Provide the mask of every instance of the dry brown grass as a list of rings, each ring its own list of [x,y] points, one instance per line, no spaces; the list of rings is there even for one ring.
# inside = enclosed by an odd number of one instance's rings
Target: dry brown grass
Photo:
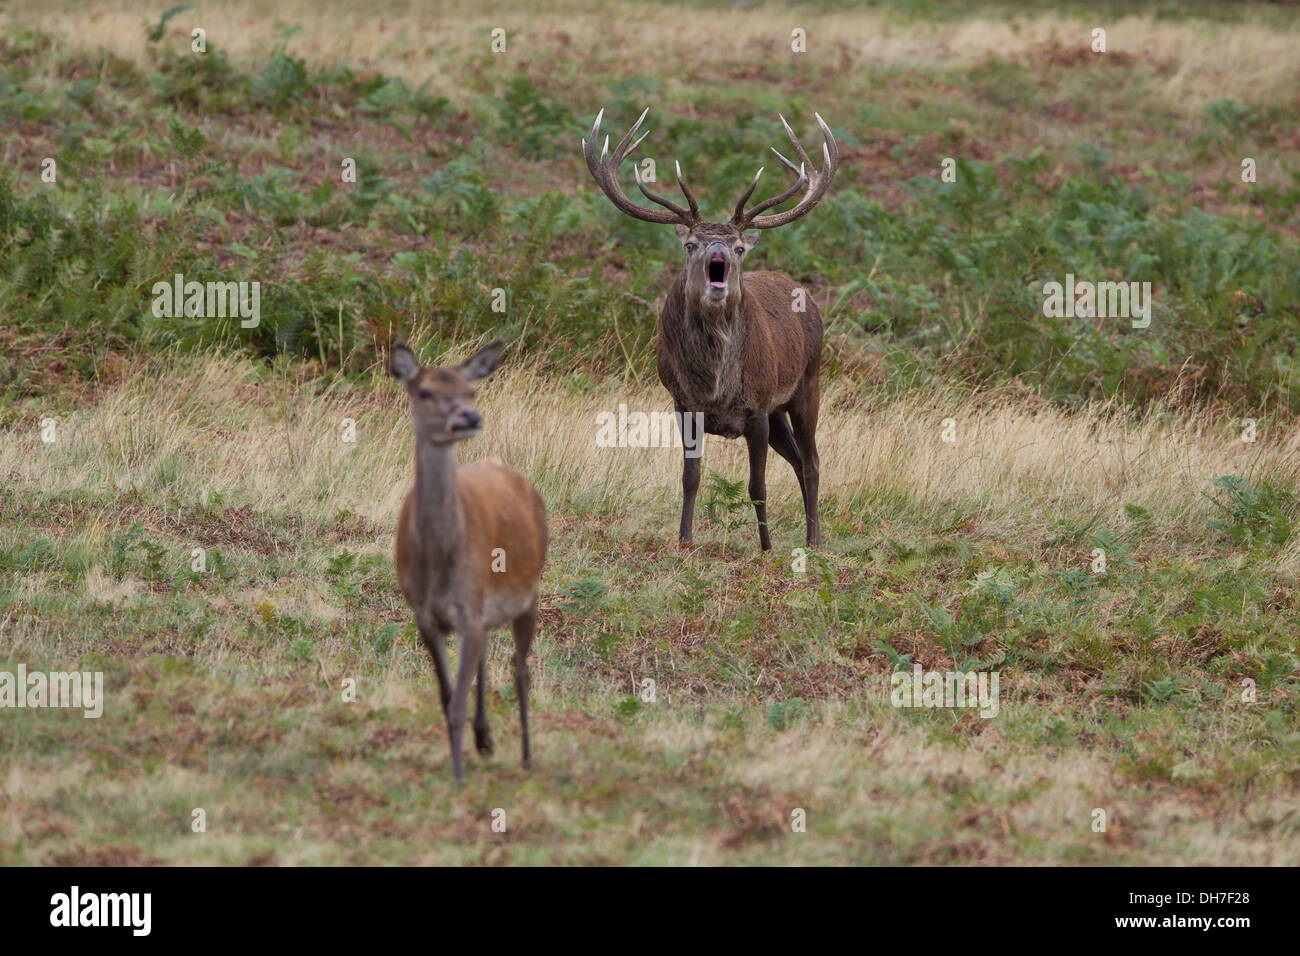
[[[1232,695],[1187,714],[1101,694],[1096,683],[1067,681],[1008,665],[998,721],[922,721],[891,707],[882,673],[857,673],[848,698],[803,691],[813,717],[775,733],[764,719],[768,687],[748,680],[744,669],[787,666],[763,647],[780,639],[763,629],[737,654],[721,688],[709,662],[732,646],[712,616],[707,648],[656,642],[625,676],[592,666],[599,635],[633,620],[614,611],[568,621],[550,607],[534,669],[539,767],[529,776],[514,767],[513,710],[495,704],[499,755],[475,770],[468,792],[451,794],[427,661],[414,641],[399,641],[387,659],[349,637],[406,617],[397,594],[342,595],[323,572],[337,546],[313,531],[270,564],[259,531],[329,527],[338,510],[357,508],[376,523],[349,536],[348,548],[387,561],[397,504],[411,477],[411,439],[398,386],[377,374],[370,388],[295,380],[233,355],[167,355],[137,369],[59,423],[59,442],[42,446],[30,422],[0,436],[0,474],[11,475],[22,509],[69,554],[81,549],[93,564],[73,595],[58,565],[21,575],[14,619],[0,619],[9,653],[29,662],[104,653],[112,675],[111,750],[84,736],[51,767],[1,766],[0,859],[6,834],[25,834],[21,862],[138,851],[169,862],[241,862],[271,854],[276,862],[502,862],[503,843],[477,822],[481,805],[506,806],[519,827],[508,846],[510,862],[803,863],[1146,863],[1286,864],[1296,857],[1292,785],[1283,773],[1241,783],[1269,747]],[[1016,542],[1132,500],[1153,511],[1152,533],[1205,529],[1207,478],[1230,472],[1283,483],[1300,459],[1296,433],[1244,445],[1233,428],[1201,414],[1156,410],[1137,420],[1097,406],[1070,415],[1041,402],[914,393],[900,398],[838,380],[828,386],[821,434],[826,495],[906,526],[909,510],[977,513],[981,537]],[[633,552],[602,547],[675,529],[679,451],[597,448],[595,414],[621,402],[647,411],[668,405],[657,385],[576,394],[513,357],[477,393],[488,427],[460,450],[465,460],[495,454],[534,478],[552,514],[554,589],[580,575],[628,573],[646,610],[671,608],[675,577]],[[188,514],[194,540],[204,491],[227,496],[222,518],[256,555],[235,587],[156,591],[153,582],[104,574],[105,536],[144,509],[153,516],[150,538],[173,541],[150,500]],[[660,702],[629,722],[611,714],[644,672],[661,680]],[[764,564],[707,559],[718,595],[770,570]],[[785,641],[809,680],[824,682],[834,645]],[[195,804],[208,807],[214,840],[189,841],[184,827],[158,826],[160,808],[182,820]],[[706,445],[706,466],[738,478],[744,470],[742,443],[714,441]],[[1131,756],[1119,758],[1107,727],[1123,712],[1145,730]],[[285,659],[286,620],[311,629],[314,660],[301,665]],[[796,487],[782,464],[773,464],[773,494],[781,511],[796,514]],[[335,691],[342,674],[359,675],[364,704],[341,713]],[[489,686],[508,683],[508,641],[491,644]],[[1062,714],[1088,734],[1044,741],[1042,724]],[[162,772],[142,773],[124,756],[166,753]],[[60,801],[71,772],[84,783],[89,801]],[[808,837],[789,835],[792,808],[808,811]],[[414,807],[404,795],[409,772],[422,775]],[[356,419],[357,445],[341,442],[343,418]],[[942,419],[955,419],[958,442],[941,441]],[[1094,809],[1107,810],[1107,833],[1090,830]],[[314,789],[267,783],[289,773]],[[738,734],[728,708],[749,714]],[[174,625],[142,624],[172,610]],[[582,539],[601,521],[601,543]],[[1137,653],[1121,638],[1116,657]]]
[[[1300,470],[1300,429],[1271,435],[1265,427],[1254,444],[1243,443],[1233,422],[1212,423],[1206,414],[1153,409],[1137,420],[1099,404],[1073,414],[1042,404],[918,393],[896,399],[840,379],[825,389],[819,433],[823,495],[844,504],[885,499],[923,510],[956,509],[979,516],[989,530],[1018,538],[1048,530],[1059,521],[1115,514],[1128,501],[1153,511],[1157,526],[1199,524],[1211,478],[1230,473],[1291,488]],[[157,491],[165,473],[170,493],[191,503],[214,491],[263,515],[292,513],[323,521],[348,508],[389,529],[411,477],[411,447],[402,394],[383,378],[368,392],[311,394],[262,373],[254,362],[228,356],[166,358],[126,379],[100,402],[59,422],[59,443],[43,446],[34,427],[7,436],[0,448],[0,473],[15,472],[36,486],[58,494],[111,487]],[[647,508],[671,515],[677,503],[680,449],[598,448],[596,416],[625,402],[630,410],[665,411],[671,406],[661,388],[638,386],[577,395],[516,361],[509,361],[478,394],[488,424],[483,436],[460,447],[462,461],[495,455],[534,478],[553,513],[571,513],[597,499],[642,526]],[[705,446],[704,467],[734,478],[745,474],[744,443],[709,438]],[[790,470],[774,458],[770,468],[771,497],[793,507],[798,491]],[[346,418],[356,420],[357,444],[341,440]],[[942,441],[945,419],[953,420],[956,442]]]
[[[833,55],[841,71],[881,65],[965,65],[989,57],[1035,57],[1048,45],[1088,47],[1092,28],[1105,27],[1110,52],[1158,67],[1158,92],[1169,105],[1192,112],[1214,98],[1229,96],[1255,103],[1291,96],[1300,83],[1300,20],[1270,10],[1270,22],[1226,24],[1193,18],[1177,21],[1137,15],[1104,22],[1098,17],[1058,13],[997,17],[986,15],[928,23],[902,21],[882,11],[791,12],[774,5],[687,11],[677,5],[628,0],[552,0],[530,8],[508,3],[465,4],[439,0],[418,4],[395,0],[285,0],[274,5],[272,16],[260,0],[205,0],[170,21],[166,44],[178,51],[187,50],[190,29],[202,25],[211,44],[237,57],[264,50],[280,41],[282,27],[301,28],[286,44],[291,55],[389,73],[448,93],[464,90],[452,66],[461,51],[489,48],[489,32],[497,26],[507,30],[507,63],[557,57],[574,62],[594,57],[613,70],[661,73],[666,54],[683,62],[753,63],[790,54],[790,31],[797,26],[807,31],[810,58]],[[72,2],[58,7],[23,0],[0,15],[0,30],[29,27],[62,35],[68,50],[106,50],[118,56],[144,62],[147,52],[145,25],[168,5],[145,9],[131,0]]]

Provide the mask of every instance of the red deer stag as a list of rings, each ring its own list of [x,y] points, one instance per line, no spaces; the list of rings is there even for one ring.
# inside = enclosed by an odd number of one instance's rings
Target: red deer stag
[[[703,222],[696,200],[677,167],[677,179],[689,209],[650,191],[636,174],[641,193],[664,210],[646,208],[629,201],[617,178],[618,166],[648,133],[633,140],[649,112],[648,108],[610,154],[608,135],[599,154],[596,149],[603,109],[582,147],[588,170],[617,209],[639,220],[674,225],[685,250],[685,265],[669,290],[660,317],[657,352],[658,376],[673,398],[678,416],[702,412],[704,432],[730,438],[745,436],[749,458],[749,495],[754,504],[762,550],[771,549],[767,520],[765,476],[768,444],[794,468],[803,496],[808,546],[821,545],[818,505],[819,461],[815,438],[819,406],[819,369],[824,327],[817,306],[792,280],[776,272],[758,271],[742,275],[741,264],[764,230],[786,225],[809,213],[822,199],[839,163],[837,144],[823,119],[815,114],[824,137],[822,169],[817,171],[783,116],[781,121],[800,161],[799,166],[772,150],[797,179],[786,191],[745,210],[763,171],[761,167],[726,223]],[[683,427],[684,461],[680,540],[690,542],[701,467],[696,445],[703,437]],[[798,204],[785,212],[760,215],[806,189]]]
[[[510,623],[514,638],[514,676],[522,729],[522,764],[527,769],[531,761],[528,721],[529,672],[527,658],[535,629],[537,593],[547,542],[547,527],[543,502],[526,478],[495,460],[457,467],[454,444],[479,433],[483,418],[475,408],[472,382],[489,376],[501,359],[503,343],[498,340],[456,367],[422,367],[409,349],[399,344],[392,349],[389,372],[407,388],[415,437],[415,482],[399,512],[395,549],[397,574],[403,592],[414,613],[420,636],[433,659],[449,733],[454,779],[463,778],[462,739],[470,684],[477,673],[477,704],[473,728],[477,750],[486,755],[494,751],[484,703],[486,634]],[[458,676],[452,689],[444,642],[447,631],[456,631],[460,640]]]

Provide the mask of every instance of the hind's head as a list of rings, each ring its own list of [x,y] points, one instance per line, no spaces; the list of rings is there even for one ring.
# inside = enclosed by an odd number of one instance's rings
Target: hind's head
[[[393,346],[389,366],[390,373],[404,385],[411,402],[411,418],[417,441],[438,444],[448,444],[471,437],[480,431],[483,420],[474,403],[475,393],[473,383],[490,375],[500,362],[505,344],[499,339],[456,366],[422,366],[411,350],[401,343]]]

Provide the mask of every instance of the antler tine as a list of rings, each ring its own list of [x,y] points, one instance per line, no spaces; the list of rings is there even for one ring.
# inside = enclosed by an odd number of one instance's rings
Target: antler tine
[[[646,131],[628,148],[627,152],[631,152],[635,150],[645,138],[649,135],[650,131]],[[620,163],[623,157],[619,157],[619,161]]]
[[[745,219],[751,219],[767,209],[777,206],[791,198],[807,185],[809,181],[805,168],[802,164],[797,170],[798,174],[796,182],[784,192],[761,202],[751,209]]]
[[[665,207],[665,211],[654,210],[639,206],[628,199],[618,180],[617,170],[623,159],[649,135],[649,131],[636,136],[649,112],[648,106],[610,154],[607,135],[600,156],[596,157],[595,146],[603,117],[603,108],[598,112],[590,137],[581,141],[583,155],[590,173],[597,184],[615,206],[626,214],[643,221],[665,224],[680,223],[691,226],[699,221],[698,208],[692,196],[683,188],[692,207],[688,210],[646,189],[634,167],[638,187],[647,198]]]
[[[698,204],[693,194],[687,184],[681,170],[680,163],[675,160],[674,162],[676,175],[678,184],[690,207],[690,212],[697,220],[700,216]]]
[[[811,168],[812,163],[799,140],[788,123],[782,115],[778,114],[781,122],[794,149],[801,162]]]
[[[604,111],[603,106],[598,113],[593,126],[590,136],[590,141],[594,143],[599,133]],[[581,141],[585,152],[588,140],[584,139]]]
[[[649,111],[649,107],[647,107],[619,143],[615,151],[615,167],[619,164],[631,150],[635,148],[650,132],[649,130],[629,146],[629,143],[643,124]]]
[[[777,114],[801,162],[798,167],[773,147],[773,151],[783,164],[798,177],[794,186],[781,195],[767,200],[745,213],[738,208],[735,221],[743,228],[769,229],[785,225],[802,217],[821,201],[837,168],[839,158],[838,147],[829,128],[820,115],[815,113],[815,117],[824,137],[822,151],[823,165],[820,171],[816,170],[803,147],[784,117]],[[807,192],[795,207],[785,212],[764,216],[758,214],[791,198],[806,185]]]
[[[738,202],[733,215],[733,222],[738,223],[742,222],[744,218],[744,207],[754,192],[765,167],[760,167],[747,189]]]
[[[786,167],[792,172],[799,174],[801,167],[796,165],[785,157],[774,147],[770,147],[771,150]]]
[[[827,161],[834,167],[838,166],[839,157],[838,146],[828,126],[820,115],[821,114],[815,112],[814,116],[823,134],[824,139],[823,148],[823,152]]]
[[[693,217],[691,212],[665,197],[651,191],[642,182],[639,172],[634,166],[634,176],[639,189],[650,200],[672,211],[684,224],[691,225],[698,217],[698,207]]]

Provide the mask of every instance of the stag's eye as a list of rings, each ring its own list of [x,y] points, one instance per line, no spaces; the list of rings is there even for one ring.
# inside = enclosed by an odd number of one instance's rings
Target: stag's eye
[[[697,243],[691,242],[685,243],[685,249],[688,253],[692,253],[696,251],[698,247]]]
[[[417,393],[419,398],[423,400],[427,400],[432,398],[433,394],[431,390],[427,388],[420,388]]]
[[[741,255],[745,252],[745,248],[742,246],[735,246],[735,252],[737,255]]]

